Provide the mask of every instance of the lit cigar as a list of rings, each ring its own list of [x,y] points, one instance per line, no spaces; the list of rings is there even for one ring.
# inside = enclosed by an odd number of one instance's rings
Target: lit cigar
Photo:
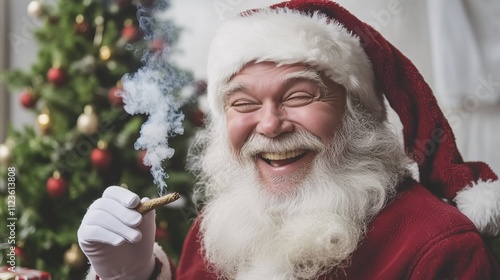
[[[134,209],[143,215],[154,209],[155,209],[170,203],[179,199],[180,197],[179,193],[175,192],[156,198],[143,202],[142,202]]]

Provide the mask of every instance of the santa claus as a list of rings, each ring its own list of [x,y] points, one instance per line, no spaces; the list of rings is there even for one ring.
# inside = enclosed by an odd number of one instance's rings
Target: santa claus
[[[249,11],[225,22],[212,41],[208,64],[208,93],[210,112],[205,129],[197,135],[189,156],[189,167],[198,176],[197,197],[203,206],[186,239],[181,259],[177,270],[154,241],[155,223],[154,211],[143,216],[133,209],[141,202],[137,195],[121,187],[110,187],[90,206],[78,232],[79,243],[92,265],[87,279],[499,279],[500,269],[485,246],[481,235],[497,235],[500,230],[500,186],[495,175],[485,163],[464,163],[457,150],[452,132],[429,88],[411,62],[370,27],[333,2],[318,0],[293,0],[262,9]],[[384,95],[403,123],[403,142],[387,122]],[[413,179],[409,167],[414,162],[420,173]]]

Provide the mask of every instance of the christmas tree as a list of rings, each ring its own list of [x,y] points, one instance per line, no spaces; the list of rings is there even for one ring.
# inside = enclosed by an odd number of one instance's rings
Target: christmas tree
[[[143,162],[145,151],[133,149],[142,125],[148,117],[144,115],[130,115],[124,110],[122,98],[115,93],[121,90],[121,78],[128,73],[134,73],[147,62],[142,58],[163,59],[169,52],[178,32],[173,24],[167,22],[155,23],[152,14],[155,10],[168,8],[168,2],[162,1],[161,7],[152,1],[110,0],[59,1],[52,6],[33,0],[27,8],[29,14],[43,23],[35,33],[39,48],[38,60],[27,72],[13,70],[3,75],[6,84],[13,88],[23,88],[19,101],[28,110],[33,110],[37,116],[32,127],[26,127],[21,130],[9,129],[7,139],[0,147],[1,179],[8,184],[0,192],[8,198],[0,200],[0,216],[2,220],[12,219],[15,224],[15,236],[8,240],[9,228],[0,229],[2,242],[12,240],[17,265],[51,272],[53,279],[82,279],[88,268],[87,260],[79,248],[76,233],[88,206],[110,185],[124,185],[141,196],[155,197],[159,195],[148,168]],[[175,151],[174,157],[162,163],[168,174],[168,191],[175,191],[181,194],[181,199],[174,204],[157,211],[157,239],[175,263],[178,259],[183,241],[194,215],[190,198],[194,179],[185,169],[185,158],[190,136],[203,122],[203,115],[194,100],[197,94],[205,93],[204,82],[194,81],[187,72],[169,64],[169,75],[173,72],[184,77],[177,85],[175,93],[184,97],[184,105],[180,109],[187,117],[184,123],[184,134],[168,140]],[[2,252],[5,261],[12,252],[8,249]]]

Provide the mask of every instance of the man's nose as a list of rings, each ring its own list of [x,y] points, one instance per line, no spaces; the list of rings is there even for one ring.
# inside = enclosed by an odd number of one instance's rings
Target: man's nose
[[[290,132],[293,130],[293,126],[292,121],[288,120],[286,111],[282,107],[275,105],[264,105],[259,112],[261,115],[259,118],[259,122],[256,128],[256,132],[261,134],[267,137],[272,138],[286,132]]]

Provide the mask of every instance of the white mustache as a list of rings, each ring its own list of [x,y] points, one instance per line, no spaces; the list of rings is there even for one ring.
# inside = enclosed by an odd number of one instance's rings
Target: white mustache
[[[302,149],[303,150],[311,150],[320,153],[326,150],[327,148],[326,144],[322,142],[319,137],[307,131],[298,131],[300,132],[287,133],[274,138],[269,138],[259,134],[252,134],[245,143],[241,149],[240,155],[248,159],[262,152],[279,153],[284,153],[289,151]]]

